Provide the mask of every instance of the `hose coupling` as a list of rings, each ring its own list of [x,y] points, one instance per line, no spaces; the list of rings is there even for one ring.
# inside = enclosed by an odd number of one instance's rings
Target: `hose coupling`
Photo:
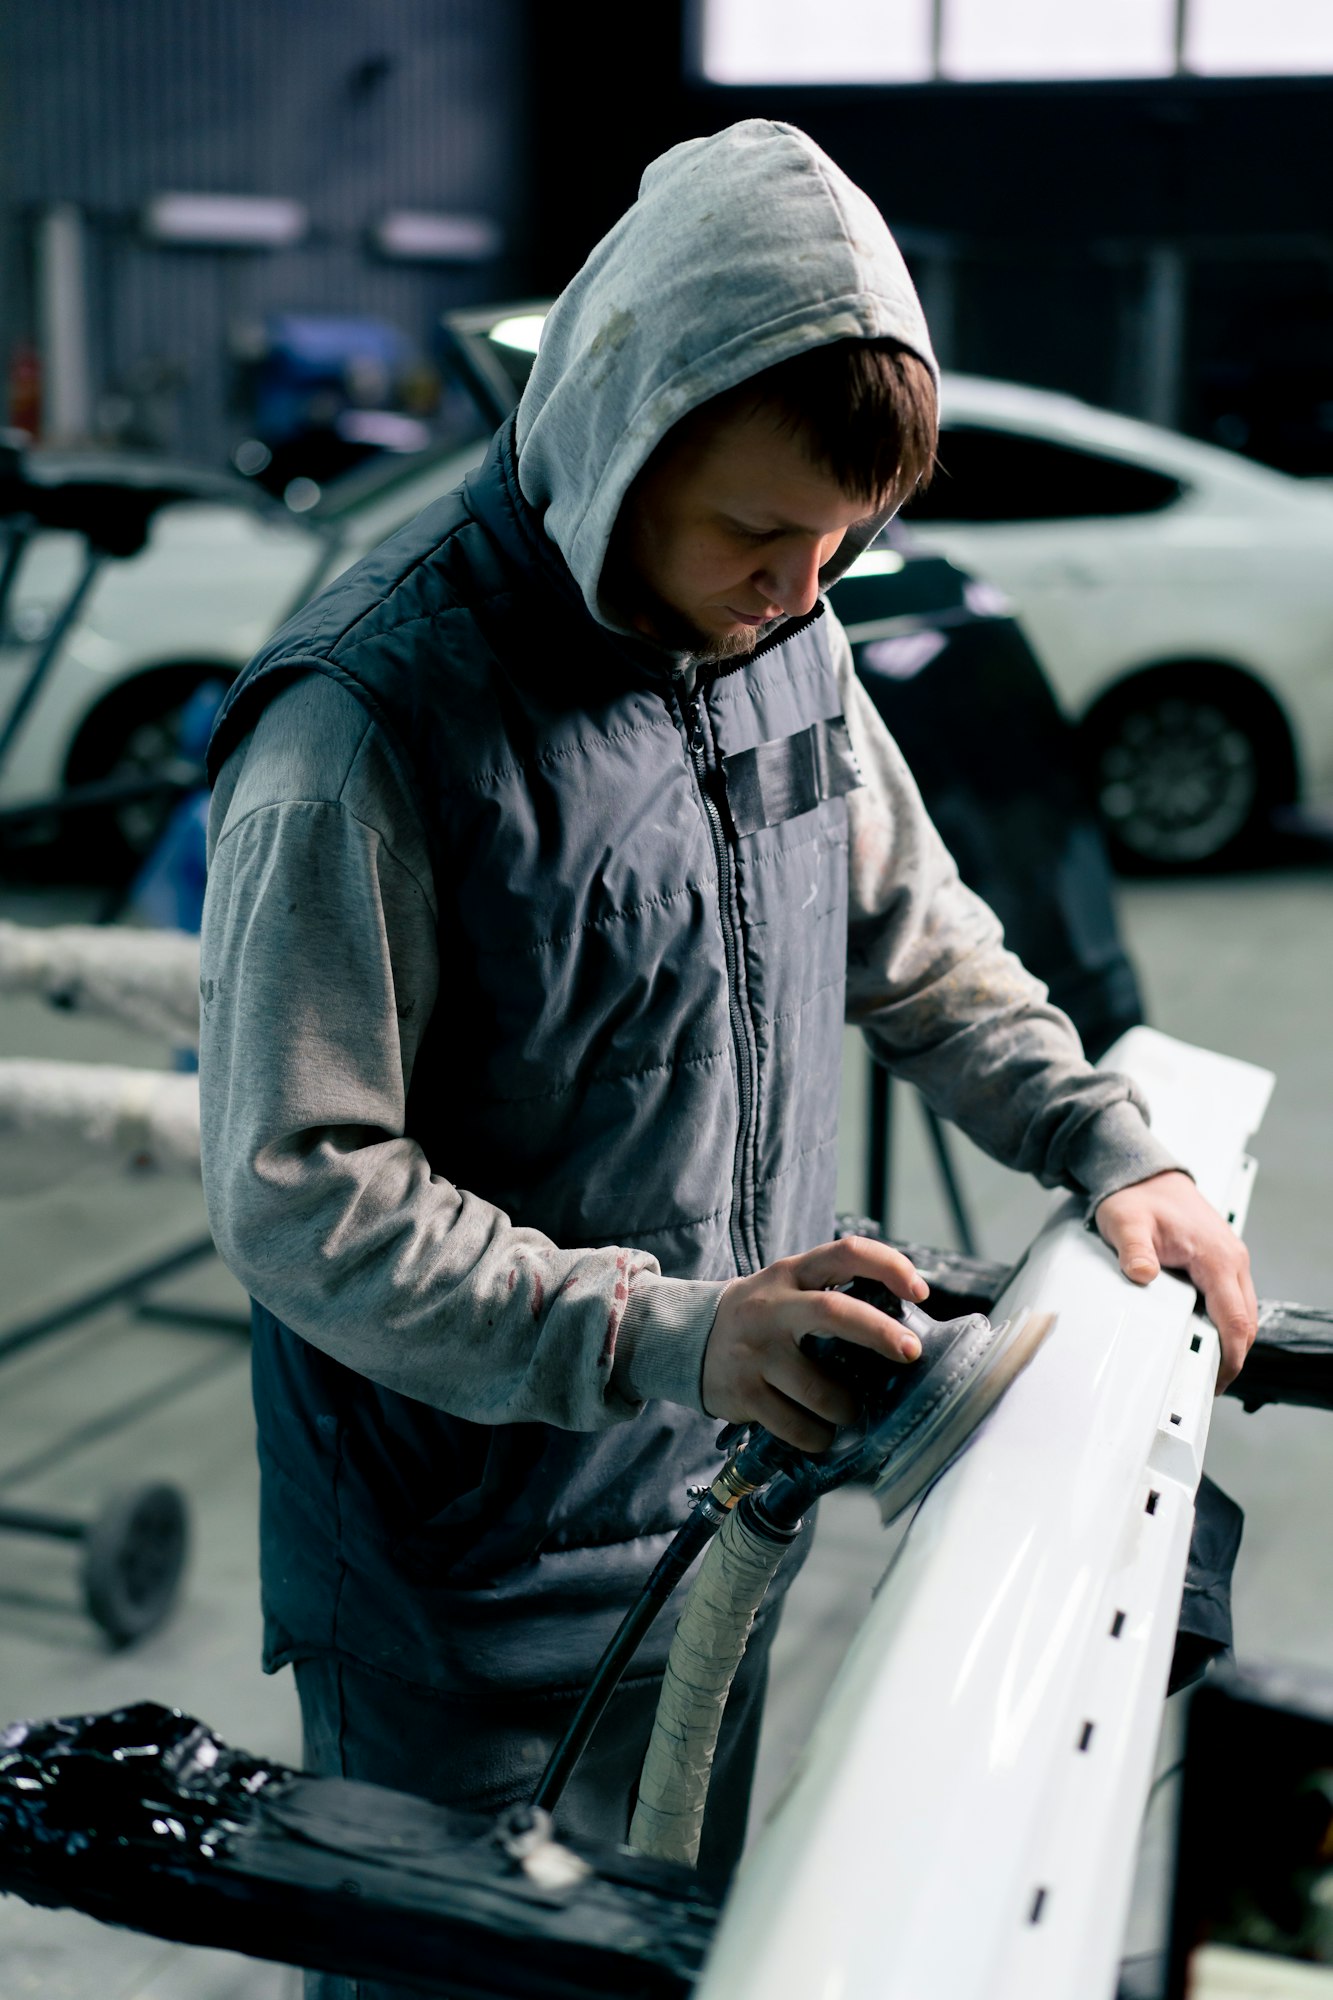
[[[750,1478],[739,1469],[738,1462],[741,1454],[738,1450],[722,1467],[708,1490],[710,1498],[725,1512],[729,1512],[738,1502],[764,1482],[763,1478]]]

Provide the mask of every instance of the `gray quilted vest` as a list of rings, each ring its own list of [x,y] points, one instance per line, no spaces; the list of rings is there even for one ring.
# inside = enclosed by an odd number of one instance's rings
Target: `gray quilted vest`
[[[687,698],[648,652],[597,625],[518,492],[508,428],[477,475],[344,575],[279,633],[230,690],[209,749],[213,774],[290,675],[319,670],[351,689],[381,726],[417,796],[435,859],[440,917],[440,995],[411,1079],[407,1124],[437,1172],[568,1247],[620,1244],[649,1250],[672,1277],[726,1278],[832,1236],[847,917],[846,792],[858,783],[819,614]],[[373,1385],[296,1336],[256,1302],[254,1368],[263,1486],[261,1541],[267,1664],[332,1652],[443,1690],[580,1685],[717,1459],[716,1420],[661,1401],[607,1432],[583,1435],[536,1424],[485,1428]],[[660,1618],[636,1670],[660,1668],[674,1621]]]

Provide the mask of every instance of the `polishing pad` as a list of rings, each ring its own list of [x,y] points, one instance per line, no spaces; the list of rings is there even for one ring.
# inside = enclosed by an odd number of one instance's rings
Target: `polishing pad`
[[[883,1452],[873,1490],[886,1526],[913,1503],[961,1451],[1017,1375],[1026,1366],[1053,1327],[1055,1315],[1025,1311],[994,1326],[980,1313],[941,1323],[909,1307],[900,1315],[921,1340],[921,1357],[903,1370],[901,1388],[891,1408],[874,1428],[875,1447]]]

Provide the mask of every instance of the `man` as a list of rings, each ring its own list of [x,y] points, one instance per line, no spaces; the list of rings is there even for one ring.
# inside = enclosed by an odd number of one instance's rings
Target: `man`
[[[1071,1026],[1003,946],[994,917],[959,882],[820,596],[928,471],[935,432],[935,362],[906,270],[874,205],[795,129],[754,119],[670,151],[552,310],[524,403],[478,473],[342,578],[277,636],[233,688],[217,727],[201,1056],[207,1199],[220,1250],[254,1295],[267,1667],[295,1662],[310,1763],[488,1811],[527,1796],[605,1642],[717,1460],[717,1419],[755,1419],[810,1449],[850,1414],[842,1392],[800,1350],[806,1331],[834,1332],[910,1363],[915,1341],[875,1310],[828,1289],[860,1273],[924,1298],[908,1259],[873,1242],[830,1243],[843,1015],[860,1023],[892,1065],[1003,1160],[1082,1193],[1131,1280],[1181,1267],[1204,1289],[1234,1374],[1254,1333],[1245,1251],[1150,1133],[1130,1082],[1088,1069]],[[563,1825],[622,1838],[673,1620],[660,1619],[564,1797]],[[702,1859],[725,1870],[741,1842],[774,1605],[762,1617],[729,1709]]]

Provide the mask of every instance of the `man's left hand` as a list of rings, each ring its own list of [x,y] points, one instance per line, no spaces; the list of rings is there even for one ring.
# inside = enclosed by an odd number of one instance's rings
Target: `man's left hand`
[[[1122,1272],[1135,1283],[1147,1284],[1164,1268],[1185,1273],[1202,1293],[1207,1314],[1219,1333],[1222,1357],[1217,1382],[1219,1394],[1238,1375],[1257,1332],[1257,1303],[1246,1246],[1185,1174],[1169,1170],[1119,1190],[1101,1201],[1095,1213],[1096,1229],[1117,1253]]]

